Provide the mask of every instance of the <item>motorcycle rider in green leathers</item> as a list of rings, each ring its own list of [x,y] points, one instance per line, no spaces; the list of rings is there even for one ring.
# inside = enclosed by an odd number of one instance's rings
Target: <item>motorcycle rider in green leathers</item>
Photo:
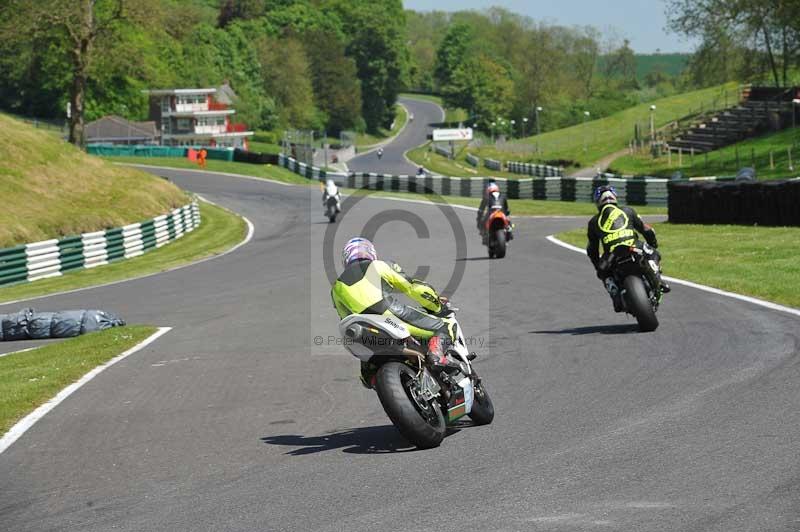
[[[446,349],[455,339],[454,321],[439,315],[447,310],[447,298],[440,296],[430,285],[407,276],[399,266],[379,260],[373,244],[365,238],[356,237],[349,240],[342,251],[343,273],[338,277],[331,290],[332,299],[340,319],[352,314],[375,314],[393,317],[405,325],[413,338],[427,343],[429,362],[443,366],[447,364]],[[361,362],[361,380],[365,387],[372,388],[377,367],[367,362]],[[421,305],[426,312],[403,304],[394,297],[391,292],[401,292]]]
[[[589,221],[587,229],[588,244],[586,251],[596,271],[598,278],[602,280],[613,301],[615,312],[621,312],[623,308],[622,295],[608,267],[609,260],[615,249],[621,246],[631,246],[637,243],[637,232],[641,234],[652,249],[652,259],[659,265],[661,258],[660,254],[656,249],[658,245],[655,232],[651,226],[645,223],[632,207],[619,206],[616,191],[613,186],[600,186],[595,190],[594,199],[599,212]],[[667,294],[670,290],[669,285],[661,279],[661,291]],[[601,257],[599,250],[602,242],[604,252]],[[658,274],[660,280],[660,267]]]

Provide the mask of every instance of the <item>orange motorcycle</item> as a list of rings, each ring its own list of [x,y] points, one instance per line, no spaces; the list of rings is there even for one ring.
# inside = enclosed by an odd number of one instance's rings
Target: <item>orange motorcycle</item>
[[[492,211],[486,220],[484,230],[484,243],[488,249],[489,258],[505,258],[507,243],[514,238],[512,233],[513,225],[509,218],[502,210],[498,209]]]

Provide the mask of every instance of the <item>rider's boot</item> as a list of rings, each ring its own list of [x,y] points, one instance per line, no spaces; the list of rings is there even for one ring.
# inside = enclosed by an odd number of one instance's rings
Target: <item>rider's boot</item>
[[[614,311],[618,313],[624,310],[621,293],[613,277],[607,277],[604,281],[605,287],[611,298],[614,306]]]
[[[440,336],[436,335],[431,337],[428,343],[428,350],[427,359],[429,363],[435,366],[445,366],[448,364],[448,360],[444,350],[442,339]]]
[[[377,374],[373,365],[367,362],[361,361],[361,371],[359,377],[361,384],[367,389],[373,389],[376,383],[376,376]]]

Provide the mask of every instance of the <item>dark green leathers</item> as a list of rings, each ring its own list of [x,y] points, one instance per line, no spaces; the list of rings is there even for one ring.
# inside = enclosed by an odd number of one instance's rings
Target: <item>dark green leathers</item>
[[[365,313],[369,314],[392,315],[405,323],[414,337],[427,339],[431,337],[446,324],[444,320],[404,305],[392,297],[391,292],[401,292],[421,305],[425,310],[435,314],[443,309],[437,293],[430,285],[407,276],[398,265],[379,261],[360,260],[348,266],[334,284],[331,291],[332,299],[340,318],[353,314]]]
[[[586,251],[593,265],[597,270],[600,260],[600,243],[603,247],[603,254],[611,253],[616,247],[633,245],[637,239],[637,232],[641,234],[652,247],[657,248],[657,242],[655,232],[650,226],[643,221],[633,208],[625,206],[621,207],[614,204],[606,204],[601,209],[588,223],[587,232],[588,243]]]

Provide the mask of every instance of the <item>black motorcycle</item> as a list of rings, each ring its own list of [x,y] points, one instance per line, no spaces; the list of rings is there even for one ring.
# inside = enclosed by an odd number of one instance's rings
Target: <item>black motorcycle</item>
[[[619,290],[624,311],[634,316],[637,320],[641,332],[648,332],[656,330],[659,324],[656,313],[660,303],[662,294],[657,251],[647,244],[638,242],[632,246],[620,246],[615,249],[607,260],[606,268],[610,270]]]
[[[329,223],[335,223],[337,215],[340,211],[338,203],[338,200],[336,196],[329,196],[326,201],[325,210],[325,215],[329,218]]]

